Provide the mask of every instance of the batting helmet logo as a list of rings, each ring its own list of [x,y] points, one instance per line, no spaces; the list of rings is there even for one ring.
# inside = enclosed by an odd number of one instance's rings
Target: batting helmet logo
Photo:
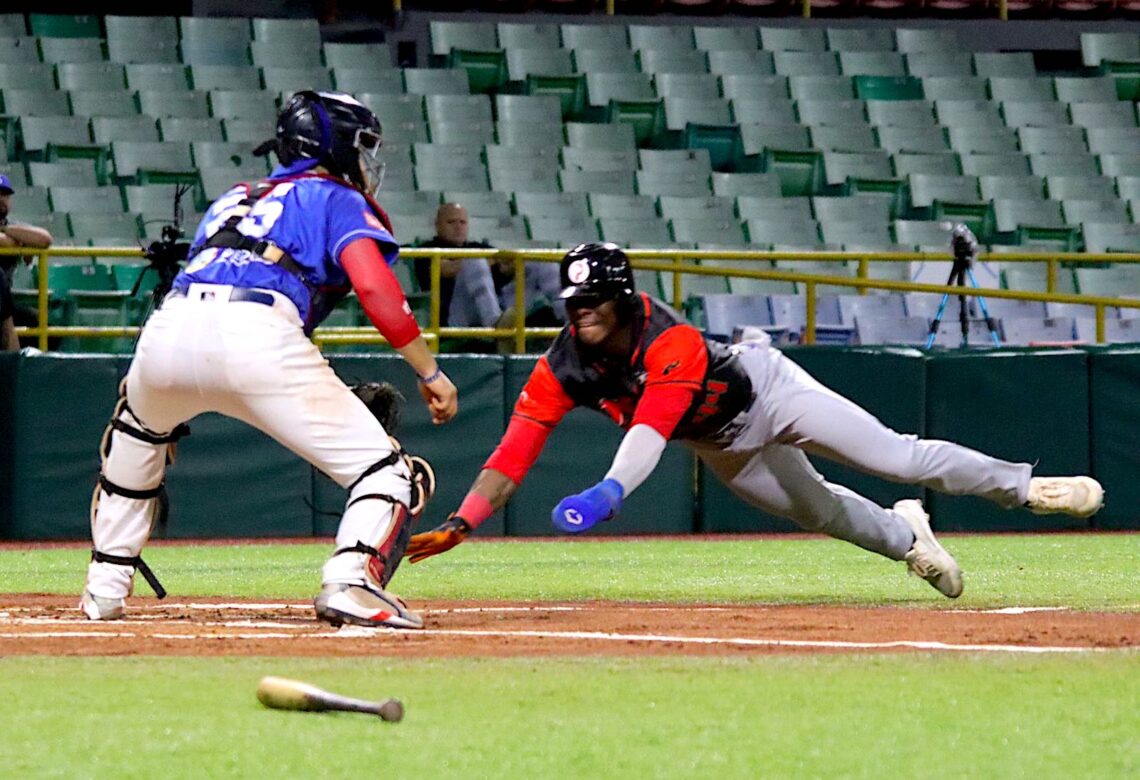
[[[575,261],[568,266],[567,273],[568,279],[575,284],[579,284],[588,279],[590,272],[589,262],[583,258]]]

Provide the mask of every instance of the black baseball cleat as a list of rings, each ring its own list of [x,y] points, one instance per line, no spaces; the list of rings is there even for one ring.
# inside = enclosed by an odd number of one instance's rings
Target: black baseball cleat
[[[317,619],[338,627],[346,623],[360,626],[417,629],[423,628],[424,622],[422,616],[409,610],[404,601],[394,594],[359,584],[332,583],[323,585],[314,603]]]

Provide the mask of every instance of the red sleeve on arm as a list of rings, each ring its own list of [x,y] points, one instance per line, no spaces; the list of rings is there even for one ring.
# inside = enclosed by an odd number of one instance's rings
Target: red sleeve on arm
[[[702,336],[696,329],[686,325],[678,325],[670,328],[650,344],[645,356],[646,380],[644,393],[636,408],[630,427],[639,424],[648,425],[668,439],[692,404],[695,395],[700,392],[707,371],[708,353]]]
[[[517,484],[521,482],[539,455],[550,432],[575,405],[551,370],[547,359],[544,355],[536,365],[516,402],[510,423],[498,446],[485,463],[484,468],[496,470],[504,474]]]
[[[351,242],[342,250],[339,260],[346,272],[368,318],[395,349],[404,346],[420,335],[420,330],[398,281],[382,255],[374,239],[360,238]]]

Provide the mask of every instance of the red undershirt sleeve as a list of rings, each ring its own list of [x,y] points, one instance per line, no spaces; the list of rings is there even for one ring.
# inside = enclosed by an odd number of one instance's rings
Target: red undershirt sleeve
[[[696,329],[686,325],[677,325],[668,329],[652,342],[646,352],[644,363],[646,371],[645,389],[634,413],[630,426],[646,424],[668,440],[692,404],[695,396],[700,390],[708,367],[708,353],[702,336]]]
[[[550,432],[575,405],[551,370],[547,359],[544,355],[536,365],[517,400],[507,429],[498,446],[485,463],[484,468],[498,471],[504,474],[517,484],[521,482],[539,455]]]
[[[375,240],[370,238],[359,238],[348,244],[342,251],[339,258],[340,263],[345,270],[367,316],[380,333],[387,339],[393,348],[403,347],[420,335],[420,330],[398,281],[380,251]]]

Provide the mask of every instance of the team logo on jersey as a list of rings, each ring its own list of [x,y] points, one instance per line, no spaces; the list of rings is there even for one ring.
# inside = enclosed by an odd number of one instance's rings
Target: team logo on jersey
[[[364,211],[363,214],[364,219],[367,224],[372,227],[379,230],[385,230],[384,226],[374,214],[369,211]]]
[[[584,259],[580,259],[571,263],[567,270],[567,275],[570,282],[574,284],[580,284],[588,279],[590,270],[588,261]]]

